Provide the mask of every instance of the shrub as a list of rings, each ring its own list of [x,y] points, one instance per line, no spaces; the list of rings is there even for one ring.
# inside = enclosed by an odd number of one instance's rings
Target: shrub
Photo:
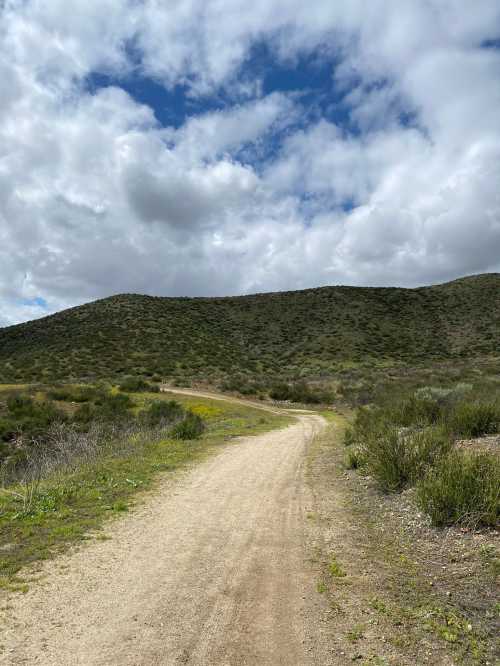
[[[394,406],[388,409],[387,417],[395,424],[407,427],[418,425],[430,425],[438,422],[442,413],[440,404],[436,399],[425,397],[419,397],[415,395],[407,399],[401,401]]]
[[[77,388],[72,395],[72,401],[80,403],[84,403],[97,400],[107,393],[108,389],[103,386],[83,386]]]
[[[271,388],[270,393],[270,397],[274,400],[284,401],[290,399],[290,388],[288,384],[284,383],[277,383]]]
[[[445,430],[439,427],[429,427],[422,431],[404,432],[393,426],[389,426],[377,431],[373,431],[365,441],[362,451],[366,466],[384,491],[389,492],[398,491],[422,477],[430,466],[444,455],[451,449],[452,443],[451,439]]]
[[[219,388],[223,391],[233,392],[237,392],[248,395],[253,392],[253,387],[248,383],[248,379],[244,375],[237,374],[223,380]]]
[[[270,398],[282,401],[289,400],[293,402],[308,404],[317,404],[330,402],[333,398],[331,392],[318,388],[313,388],[303,381],[292,384],[282,382],[275,384],[270,391]]]
[[[71,389],[67,388],[56,388],[51,390],[47,393],[48,397],[52,400],[61,401],[69,401],[73,400],[72,393]]]
[[[5,418],[0,418],[0,441],[9,442],[13,440],[15,436],[19,429],[16,423],[13,419]]]
[[[179,422],[172,428],[171,432],[172,438],[187,440],[199,438],[205,429],[205,425],[203,419],[198,415],[191,412],[187,412],[183,420]]]
[[[82,386],[80,387],[58,387],[53,389],[47,393],[48,397],[52,400],[82,403],[99,399],[102,393],[102,389],[91,386]]]
[[[159,400],[152,403],[149,407],[143,414],[148,423],[152,425],[169,424],[176,422],[183,418],[185,412],[181,405],[175,401],[159,401]]]
[[[80,424],[88,424],[96,418],[96,409],[92,405],[87,402],[78,407],[73,417],[74,421]]]
[[[21,432],[29,439],[42,437],[48,426],[55,422],[62,422],[67,420],[66,415],[50,402],[40,402],[34,401],[31,397],[22,395],[10,396],[7,402],[7,407],[8,413],[2,421],[2,431],[0,435],[5,441],[12,438],[12,433]]]
[[[153,385],[143,379],[139,377],[128,377],[121,383],[119,387],[120,391],[127,392],[159,392],[159,388],[157,385]]]
[[[459,398],[472,391],[473,387],[471,384],[464,383],[462,382],[450,388],[427,386],[422,387],[416,390],[414,395],[418,398],[437,401],[442,404],[445,403],[450,402]]]
[[[381,411],[368,408],[369,407],[361,407],[356,411],[356,415],[352,426],[346,430],[344,440],[345,446],[350,446],[356,444],[363,446],[372,435],[376,436],[379,432],[390,425]]]
[[[31,397],[22,395],[16,395],[8,398],[7,401],[7,409],[12,415],[20,417],[25,416],[31,416],[36,408],[33,400]]]
[[[107,394],[99,405],[96,411],[96,416],[106,420],[112,421],[131,418],[131,415],[129,411],[134,405],[134,403],[128,395],[120,394]]]
[[[189,379],[184,377],[177,377],[172,381],[173,386],[181,388],[187,388],[191,386],[191,383]]]
[[[500,514],[500,458],[492,453],[455,451],[437,463],[417,485],[417,499],[420,506],[431,518],[434,525],[441,526],[460,523],[472,525],[497,526]]]
[[[468,437],[478,437],[482,435],[494,433],[498,432],[500,424],[500,404],[492,402],[488,403],[474,402],[460,402],[453,408],[448,416],[447,421],[450,429],[453,434],[457,436]]]

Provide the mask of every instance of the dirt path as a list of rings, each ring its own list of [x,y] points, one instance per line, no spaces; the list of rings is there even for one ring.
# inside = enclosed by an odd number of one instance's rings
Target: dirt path
[[[281,408],[274,406],[255,400],[239,398],[229,395],[224,395],[206,390],[162,386],[160,390],[167,393],[178,394],[189,396],[220,400],[225,402],[229,402],[251,406],[264,411],[268,411],[274,413],[284,413]],[[288,412],[303,411],[311,413],[309,410],[301,410],[287,409]]]
[[[110,528],[111,541],[97,541],[45,565],[46,576],[25,595],[13,596],[0,640],[4,650],[0,663],[68,666],[182,664],[235,666],[240,664],[302,666],[333,663],[321,634],[321,606],[306,542],[306,516],[310,503],[309,491],[303,477],[305,453],[312,437],[325,425],[321,416],[303,414],[291,427],[260,436],[242,439],[162,487],[140,507]]]

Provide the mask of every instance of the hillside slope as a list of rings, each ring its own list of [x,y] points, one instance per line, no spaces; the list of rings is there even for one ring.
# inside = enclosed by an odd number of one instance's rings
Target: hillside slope
[[[64,311],[51,316],[0,330],[0,382],[30,381],[156,373],[163,376],[182,375],[218,377],[238,372],[299,374],[328,373],[346,365],[359,363],[410,364],[440,360],[497,355],[500,351],[500,274],[488,274],[461,279],[442,285],[413,289],[387,288],[334,287],[226,298],[170,298],[135,295],[118,295]]]

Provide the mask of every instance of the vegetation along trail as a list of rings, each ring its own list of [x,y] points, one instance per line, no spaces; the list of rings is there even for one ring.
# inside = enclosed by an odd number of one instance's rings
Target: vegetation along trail
[[[108,529],[112,539],[96,541],[57,559],[45,568],[45,576],[24,595],[14,595],[2,641],[4,648],[0,663],[57,665],[174,664],[276,664],[299,665],[331,663],[322,640],[315,598],[315,582],[307,552],[306,525],[310,491],[303,479],[307,446],[326,423],[319,414],[299,414],[295,424],[281,430],[242,439],[160,487],[143,505]]]

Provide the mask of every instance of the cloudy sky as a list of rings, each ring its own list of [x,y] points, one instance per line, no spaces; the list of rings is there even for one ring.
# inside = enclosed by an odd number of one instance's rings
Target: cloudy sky
[[[467,274],[500,270],[500,2],[494,0],[316,0],[112,0],[0,0],[0,325],[7,325],[121,291],[163,295],[225,295],[336,284],[412,286],[443,281]]]

